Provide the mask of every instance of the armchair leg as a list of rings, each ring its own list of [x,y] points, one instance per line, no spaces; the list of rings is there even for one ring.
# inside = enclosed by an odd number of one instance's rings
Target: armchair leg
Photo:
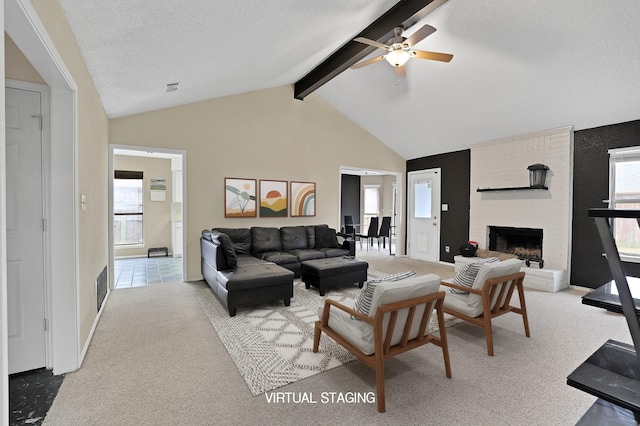
[[[437,309],[437,315],[439,327],[439,331],[440,343],[443,354],[444,359],[446,376],[450,379],[452,377],[450,361],[448,349],[448,345],[444,315],[440,305]]]
[[[525,331],[525,335],[530,338],[530,333],[527,313],[525,300],[523,287],[521,283],[518,286],[518,291],[520,303],[520,314],[522,315]]]
[[[320,325],[320,321],[316,321],[315,326],[314,334],[313,351],[315,353],[317,353],[319,348],[319,343],[321,334]]]
[[[385,402],[385,394],[384,371],[384,360],[382,356],[377,356],[376,359],[375,373],[376,379],[377,396],[377,400],[378,412],[382,413],[386,411]]]
[[[488,356],[494,356],[493,346],[492,335],[492,329],[491,320],[490,316],[485,315],[484,322],[485,322],[484,327],[486,336],[487,348]]]

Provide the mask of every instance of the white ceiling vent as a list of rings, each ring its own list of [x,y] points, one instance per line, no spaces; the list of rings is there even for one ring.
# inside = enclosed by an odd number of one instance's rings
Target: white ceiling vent
[[[170,83],[166,84],[165,88],[165,92],[172,92],[177,91],[179,83],[177,82],[173,83]]]

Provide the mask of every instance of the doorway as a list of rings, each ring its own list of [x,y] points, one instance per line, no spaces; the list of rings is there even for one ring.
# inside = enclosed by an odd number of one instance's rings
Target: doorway
[[[392,226],[389,241],[389,254],[404,254],[404,232],[402,232],[403,220],[403,210],[402,191],[396,190],[402,187],[403,174],[398,172],[341,166],[340,171],[341,176],[340,197],[342,201],[338,219],[342,225],[345,214],[352,214],[357,233],[366,233],[368,229],[368,217],[365,213],[364,196],[365,187],[379,187],[379,222],[383,216],[392,216]],[[357,205],[347,212],[342,210],[345,206],[345,199],[357,200]],[[346,181],[352,181],[343,177],[352,177],[357,184],[344,185]],[[360,244],[355,244],[358,249]]]
[[[440,230],[441,174],[441,170],[440,168],[408,173],[408,254],[411,258],[433,262],[439,262]]]
[[[185,195],[186,151],[181,151],[146,147],[110,145],[109,166],[109,222],[110,264],[114,273],[109,284],[111,289],[132,287],[184,281],[186,277],[187,257],[183,250],[186,225],[185,204]],[[134,216],[127,212],[120,212],[121,206],[115,198],[118,178],[129,174],[132,179],[138,177],[140,181],[139,208]],[[137,238],[123,238],[127,217],[136,219],[130,223],[139,227]]]
[[[8,341],[8,374],[37,369],[47,365],[46,300],[45,296],[44,237],[46,218],[43,194],[44,183],[43,160],[43,148],[44,140],[42,123],[44,99],[47,93],[46,86],[28,83],[8,82],[5,89],[6,179],[7,291]]]

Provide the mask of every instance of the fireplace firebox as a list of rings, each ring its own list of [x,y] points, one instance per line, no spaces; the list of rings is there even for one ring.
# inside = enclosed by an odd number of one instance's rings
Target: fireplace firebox
[[[542,249],[543,229],[494,226],[489,226],[489,241],[488,248],[495,251],[512,254],[525,261],[526,265],[529,266],[531,262],[537,262],[541,269],[544,264],[542,256]]]

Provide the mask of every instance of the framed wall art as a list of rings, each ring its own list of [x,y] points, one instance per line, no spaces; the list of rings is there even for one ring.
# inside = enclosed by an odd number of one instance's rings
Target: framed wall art
[[[257,213],[256,202],[256,179],[225,178],[225,217],[229,218],[248,217],[256,217]]]
[[[166,201],[166,179],[160,179],[150,178],[150,201]]]
[[[316,212],[316,184],[313,182],[301,182],[291,181],[290,185],[291,191],[290,190],[291,198],[291,217],[302,216],[315,216]]]
[[[259,195],[260,205],[259,209],[260,217],[288,217],[288,200],[287,181],[267,180],[260,180],[260,190]]]

